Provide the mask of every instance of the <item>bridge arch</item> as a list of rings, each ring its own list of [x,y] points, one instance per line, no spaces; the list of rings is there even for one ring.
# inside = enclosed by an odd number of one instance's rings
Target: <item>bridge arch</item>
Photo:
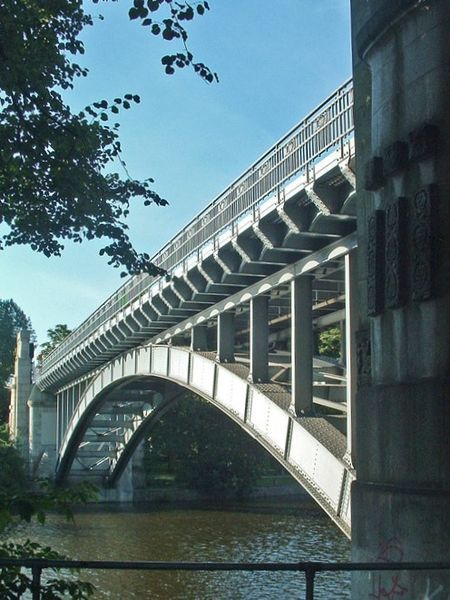
[[[240,425],[245,432],[253,437],[282,464],[285,469],[304,487],[346,535],[350,537],[350,486],[355,474],[345,459],[346,447],[345,436],[328,423],[325,418],[312,416],[296,417],[290,410],[290,395],[278,384],[254,384],[247,381],[248,367],[238,363],[217,363],[214,353],[201,353],[178,347],[158,345],[144,345],[128,351],[117,357],[100,369],[85,390],[72,415],[61,443],[56,473],[57,480],[62,481],[66,478],[87,428],[110,390],[117,389],[132,381],[169,382],[172,392],[164,399],[161,394],[148,404],[139,419],[134,420],[123,443],[111,461],[106,480],[111,484],[116,481],[138,444],[154,420],[171,405],[181,391],[189,390],[202,397]]]

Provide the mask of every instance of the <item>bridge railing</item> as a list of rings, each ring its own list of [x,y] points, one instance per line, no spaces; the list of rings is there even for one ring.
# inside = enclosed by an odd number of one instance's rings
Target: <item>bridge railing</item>
[[[314,600],[315,577],[318,572],[344,572],[389,571],[395,573],[391,577],[391,581],[387,586],[380,583],[374,582],[374,589],[373,598],[391,598],[403,596],[408,590],[401,583],[399,573],[407,571],[450,571],[450,561],[432,562],[339,562],[333,563],[308,561],[304,562],[186,562],[140,561],[129,562],[117,561],[91,561],[48,559],[16,559],[0,558],[0,568],[11,568],[24,567],[32,570],[31,588],[32,592],[32,600],[41,600],[41,577],[43,569],[74,569],[78,570],[87,569],[158,571],[222,572],[227,571],[254,572],[258,571],[277,572],[295,572],[304,573],[306,582],[305,595],[305,600]]]
[[[233,224],[240,216],[255,209],[260,202],[293,177],[304,173],[308,175],[315,162],[329,151],[340,147],[343,156],[346,143],[353,133],[353,89],[352,80],[348,80],[289,132],[195,217],[151,259],[155,264],[169,271],[185,261],[202,247],[211,244],[215,247],[221,231]],[[80,343],[111,317],[153,285],[157,285],[157,278],[142,274],[130,279],[109,298],[43,361],[39,374],[43,374],[57,363],[59,359]]]

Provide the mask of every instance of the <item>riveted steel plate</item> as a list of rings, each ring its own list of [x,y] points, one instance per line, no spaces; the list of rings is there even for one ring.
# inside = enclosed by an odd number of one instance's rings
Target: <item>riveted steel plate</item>
[[[169,376],[174,379],[188,384],[189,362],[189,352],[172,348],[169,355]]]
[[[152,347],[152,373],[163,375],[167,376],[168,358],[168,347]]]
[[[244,420],[247,389],[247,383],[243,380],[226,369],[218,367],[217,380],[215,400],[217,401]]]
[[[327,499],[334,509],[337,510],[339,502],[345,468],[337,458],[317,441],[314,437],[299,424],[294,421],[292,433],[289,456],[289,461],[292,465],[300,470],[321,492]]]
[[[150,371],[150,363],[151,349],[148,347],[138,348],[137,369],[138,373],[148,374]]]
[[[269,399],[261,393],[252,387],[250,390],[251,404],[249,419],[255,430],[268,440],[276,449],[283,453],[285,448],[289,419],[289,415],[277,406]]]
[[[114,360],[112,367],[112,371],[113,373],[112,378],[114,382],[122,377],[122,357],[119,356],[118,358]]]
[[[213,397],[215,374],[215,364],[211,361],[202,357],[203,356],[192,355],[191,372],[190,382],[192,386],[197,388],[211,398]]]
[[[124,375],[127,376],[134,375],[136,370],[136,357],[135,352],[136,351],[132,350],[128,352],[127,352],[124,357]]]

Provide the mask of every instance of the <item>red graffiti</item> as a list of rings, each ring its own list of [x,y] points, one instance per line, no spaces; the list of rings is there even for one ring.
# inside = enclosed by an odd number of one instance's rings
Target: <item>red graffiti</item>
[[[373,591],[369,594],[369,598],[373,600],[379,600],[383,599],[390,600],[394,600],[405,595],[409,589],[400,583],[400,576],[396,575],[392,576],[390,582],[386,586],[382,583],[382,579],[381,575],[377,575],[373,584]]]
[[[374,600],[395,600],[403,596],[408,592],[408,588],[400,582],[400,575],[396,574],[391,576],[387,582],[383,580],[382,573],[374,575],[372,585],[372,591],[367,598]],[[394,536],[380,543],[378,549],[376,560],[383,563],[396,562],[402,562],[404,555],[403,545],[401,541],[398,537]]]
[[[380,543],[378,549],[377,560],[381,562],[399,562],[403,560],[404,553],[401,541],[398,537],[395,536],[390,538],[386,541]]]

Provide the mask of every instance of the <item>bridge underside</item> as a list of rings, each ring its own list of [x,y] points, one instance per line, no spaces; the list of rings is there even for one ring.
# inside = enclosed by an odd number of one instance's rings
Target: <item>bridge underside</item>
[[[167,331],[174,331],[181,324],[213,310],[220,303],[235,302],[234,297],[262,284],[271,276],[281,272],[289,265],[316,261],[321,252],[334,244],[339,246],[342,239],[352,235],[356,225],[356,202],[353,173],[349,166],[353,161],[352,146],[349,141],[345,155],[337,151],[331,154],[315,167],[312,182],[309,173],[300,175],[280,186],[276,192],[263,198],[252,208],[237,216],[229,226],[219,230],[194,252],[190,253],[173,268],[167,278],[161,277],[154,281],[146,275],[135,278],[132,292],[124,294],[123,298],[104,305],[100,311],[63,343],[47,361],[39,376],[38,383],[41,389],[56,390],[66,383],[93,371],[110,360],[120,352],[148,341],[168,338]],[[342,306],[344,282],[343,264],[329,261],[321,271],[314,269],[314,301],[318,312],[328,312],[327,301]],[[271,316],[286,316],[286,290],[280,289],[271,298]]]

